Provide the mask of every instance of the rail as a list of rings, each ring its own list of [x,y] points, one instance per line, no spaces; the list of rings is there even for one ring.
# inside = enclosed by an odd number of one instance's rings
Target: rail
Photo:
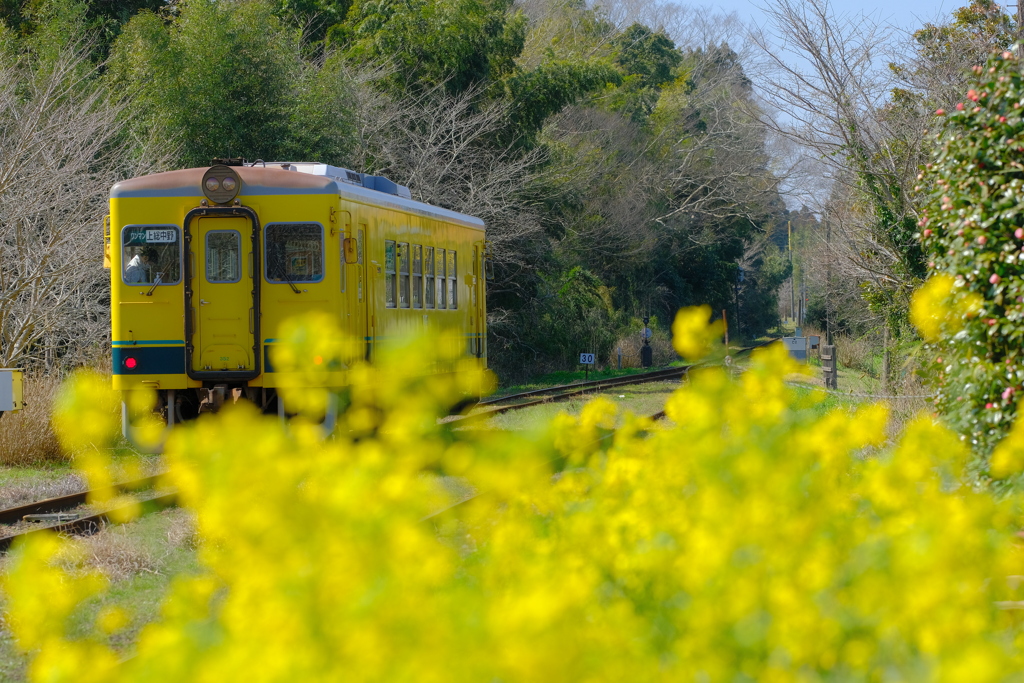
[[[0,552],[6,552],[16,540],[44,532],[71,534],[92,533],[110,523],[112,518],[125,517],[117,513],[126,513],[141,506],[143,513],[177,504],[177,492],[171,491],[134,500],[130,503],[84,514],[71,519],[63,519],[60,514],[85,504],[97,492],[93,491],[85,491],[0,510],[0,524],[12,524],[23,521],[27,516],[40,516],[53,515],[55,523],[28,528],[0,537]],[[118,483],[111,488],[122,493],[139,491],[154,487],[161,475],[154,475],[131,481]]]

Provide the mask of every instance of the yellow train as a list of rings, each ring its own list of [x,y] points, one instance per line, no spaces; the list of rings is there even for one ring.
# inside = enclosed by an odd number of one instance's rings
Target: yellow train
[[[393,336],[428,328],[461,331],[465,353],[486,367],[485,228],[482,220],[410,199],[409,190],[384,178],[317,163],[258,163],[254,165],[219,164],[212,167],[165,172],[126,180],[113,186],[105,225],[105,265],[111,269],[111,299],[113,387],[121,393],[154,388],[168,425],[218,408],[225,398],[244,397],[268,411],[281,410],[274,390],[288,380],[272,366],[271,352],[279,326],[287,318],[310,311],[330,312],[353,336],[364,339],[366,358],[372,361],[378,343]],[[329,381],[343,386],[345,373],[340,369]]]

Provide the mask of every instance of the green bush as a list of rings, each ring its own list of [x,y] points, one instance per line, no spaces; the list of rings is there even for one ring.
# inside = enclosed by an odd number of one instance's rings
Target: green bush
[[[939,150],[920,178],[929,182],[929,202],[919,224],[921,240],[930,254],[929,270],[944,277],[936,279],[921,308],[961,307],[962,311],[934,329],[933,340],[946,333],[927,347],[938,390],[937,404],[953,426],[984,458],[1005,434],[1018,414],[1018,402],[1024,375],[1024,214],[1024,116],[1024,86],[1019,59],[1009,51],[992,56],[986,65],[973,67],[976,77],[964,100],[952,112],[936,111],[945,123],[938,134]]]

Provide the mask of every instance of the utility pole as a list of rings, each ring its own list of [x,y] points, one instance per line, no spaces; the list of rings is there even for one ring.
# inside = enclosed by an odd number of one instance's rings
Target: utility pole
[[[831,225],[827,218],[825,219],[826,235],[826,251],[827,255],[826,268],[825,304],[826,320],[826,344],[833,345],[832,318],[833,314],[831,297],[832,289],[832,263],[831,240]]]
[[[795,274],[793,260],[792,235],[791,221],[787,221],[788,245],[791,269],[791,299],[790,318],[795,322],[796,318],[795,311]]]

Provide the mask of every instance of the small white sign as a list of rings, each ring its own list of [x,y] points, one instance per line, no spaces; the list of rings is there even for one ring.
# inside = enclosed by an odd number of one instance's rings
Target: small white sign
[[[146,229],[146,244],[169,243],[174,243],[176,240],[176,231],[172,229]]]
[[[808,338],[804,337],[784,337],[783,341],[788,351],[792,352],[795,351],[806,351],[808,346]]]
[[[591,353],[580,353],[580,364],[591,365],[595,364],[595,354]]]

